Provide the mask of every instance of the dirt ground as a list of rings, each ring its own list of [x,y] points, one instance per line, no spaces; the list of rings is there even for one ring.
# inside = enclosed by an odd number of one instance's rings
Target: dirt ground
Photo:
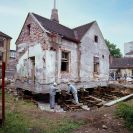
[[[114,116],[114,112],[116,107],[115,106],[111,107],[106,107],[108,108],[104,107],[96,110],[91,111],[87,111],[70,113],[67,114],[68,116],[78,120],[79,119],[81,120],[82,119],[87,121],[87,125],[80,127],[82,128],[77,129],[74,131],[72,132],[75,133],[129,133],[129,132],[124,126],[123,120],[118,118],[116,118],[115,114]]]

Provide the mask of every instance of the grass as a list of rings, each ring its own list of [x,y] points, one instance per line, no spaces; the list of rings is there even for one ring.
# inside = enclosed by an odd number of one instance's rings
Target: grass
[[[131,102],[125,103],[120,103],[117,108],[116,113],[116,115],[120,117],[121,118],[123,118],[125,122],[125,126],[129,129],[133,131],[133,100],[129,101]]]
[[[67,118],[65,114],[58,114],[47,112],[42,111],[37,108],[30,100],[18,100],[17,102],[13,96],[6,93],[6,118],[4,126],[1,128],[0,129],[0,133],[32,133],[31,129],[32,130],[37,130],[36,133],[69,133],[78,128],[82,125],[86,123],[85,122],[81,120],[76,121],[68,117]]]

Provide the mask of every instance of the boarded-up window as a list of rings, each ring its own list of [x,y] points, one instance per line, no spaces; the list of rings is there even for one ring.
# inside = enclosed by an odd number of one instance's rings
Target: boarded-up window
[[[94,37],[94,40],[97,44],[98,42],[98,36],[96,34]]]
[[[94,57],[94,73],[95,73],[99,74],[99,57]]]
[[[64,52],[63,50],[62,54],[61,63],[61,71],[65,72],[69,72],[69,52]]]
[[[0,47],[3,47],[4,45],[4,41],[2,40],[0,40]]]
[[[3,52],[0,52],[0,61],[4,60],[3,59]]]

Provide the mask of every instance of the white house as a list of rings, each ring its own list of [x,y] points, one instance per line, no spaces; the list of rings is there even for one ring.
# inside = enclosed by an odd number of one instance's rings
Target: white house
[[[73,29],[66,27],[59,23],[58,15],[58,11],[55,7],[52,11],[51,19],[48,19],[34,13],[29,13],[25,21],[25,22],[16,42],[17,54],[17,64],[16,87],[21,88],[27,90],[38,93],[47,93],[50,84],[54,82],[58,82],[60,89],[66,89],[66,82],[70,81],[75,84],[79,88],[92,88],[100,85],[103,86],[107,85],[107,83],[109,76],[109,52],[108,48],[105,43],[104,38],[100,29],[96,21],[77,27]]]

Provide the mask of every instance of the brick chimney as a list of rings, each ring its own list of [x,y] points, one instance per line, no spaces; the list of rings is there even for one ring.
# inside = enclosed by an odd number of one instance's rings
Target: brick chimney
[[[54,8],[52,10],[51,16],[51,20],[56,22],[59,23],[58,12],[58,10],[56,8],[56,0],[54,0]]]

